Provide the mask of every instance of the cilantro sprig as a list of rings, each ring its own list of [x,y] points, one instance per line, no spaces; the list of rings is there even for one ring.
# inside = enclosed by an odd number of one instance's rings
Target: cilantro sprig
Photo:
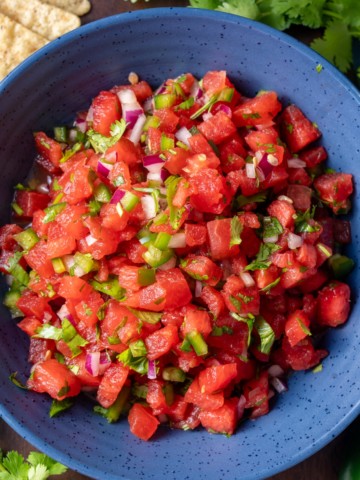
[[[265,23],[279,30],[285,30],[294,25],[301,25],[313,29],[323,28],[323,36],[315,39],[310,46],[332,63],[344,73],[348,73],[353,65],[352,40],[360,37],[360,4],[353,0],[244,0],[240,2],[236,0],[189,0],[189,4],[193,7],[210,9],[235,14]]]
[[[60,475],[67,471],[67,467],[59,463],[42,453],[36,452],[31,452],[25,461],[24,457],[21,454],[15,451],[10,451],[5,455],[0,449],[0,480],[45,480],[54,475]]]

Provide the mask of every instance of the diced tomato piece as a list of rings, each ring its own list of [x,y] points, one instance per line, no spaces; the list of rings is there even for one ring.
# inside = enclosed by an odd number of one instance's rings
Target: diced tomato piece
[[[220,292],[211,286],[205,285],[201,292],[200,298],[205,304],[207,308],[214,317],[214,318],[218,318],[225,310],[225,303],[223,298]]]
[[[313,147],[302,151],[299,156],[301,160],[305,161],[307,165],[307,168],[312,168],[318,165],[326,160],[328,156],[326,149],[322,146],[316,146],[318,147]]]
[[[225,179],[216,169],[207,168],[191,176],[191,182],[194,192],[190,198],[191,205],[200,212],[204,212],[221,214],[230,201],[229,193]]]
[[[285,332],[291,346],[292,348],[296,345],[302,340],[311,334],[309,329],[310,321],[307,315],[301,310],[296,310],[288,316],[285,326]]]
[[[257,95],[255,98],[245,99],[233,110],[233,121],[237,127],[260,125],[268,125],[281,110],[281,106],[276,93],[272,91],[268,91]]]
[[[221,280],[222,276],[222,272],[221,268],[217,265],[212,260],[207,257],[203,256],[192,256],[188,257],[181,261],[180,268],[193,278],[211,286],[215,286]]]
[[[306,172],[305,168],[289,168],[288,170],[289,174],[288,181],[291,184],[309,186],[312,184],[312,180],[308,173]]]
[[[166,161],[164,166],[172,175],[176,175],[181,174],[183,169],[186,165],[188,159],[190,155],[189,151],[183,148],[179,147],[175,147],[170,150],[165,151],[164,154],[166,157]]]
[[[263,269],[255,270],[254,275],[255,281],[258,289],[260,290],[264,289],[277,280],[280,276],[280,272],[277,266],[275,265],[270,265],[267,269]],[[271,288],[270,292],[271,291],[273,293]]]
[[[188,334],[195,331],[200,332],[205,339],[212,331],[212,325],[210,317],[208,313],[203,310],[192,309],[187,312],[182,325],[181,326],[181,332],[184,337]]]
[[[282,349],[285,354],[286,361],[294,371],[303,370],[315,367],[319,363],[321,359],[328,355],[326,350],[316,350],[308,337],[302,340],[293,347],[290,344],[287,336],[283,336]]]
[[[17,308],[26,316],[34,316],[39,319],[43,321],[49,321],[53,315],[52,310],[48,303],[49,300],[45,297],[40,296],[34,293],[29,290],[24,290],[21,296],[16,304]]]
[[[67,365],[74,366],[76,369],[76,376],[80,381],[82,385],[87,387],[98,388],[100,383],[101,377],[92,375],[86,368],[86,361],[87,353],[83,352],[78,355],[67,360]]]
[[[333,281],[321,289],[318,295],[318,314],[317,319],[319,323],[333,327],[343,324],[348,318],[350,310],[350,289],[348,285],[342,282],[337,281]]]
[[[154,110],[153,115],[160,119],[160,123],[158,127],[160,130],[166,133],[173,133],[175,132],[179,122],[179,116],[174,113],[170,108],[162,108],[164,109]]]
[[[334,239],[336,243],[345,244],[347,244],[351,243],[352,238],[351,233],[351,225],[349,221],[347,220],[338,219],[334,219],[333,228],[334,235]]]
[[[141,155],[139,151],[132,141],[131,142],[128,138],[123,137],[111,147],[107,149],[106,154],[108,155],[115,151],[116,159],[115,166],[118,162],[122,162],[129,166],[132,166],[136,164],[141,161]],[[124,172],[127,173],[127,171]]]
[[[80,393],[81,383],[74,373],[73,373],[63,364],[54,359],[51,359],[38,363],[35,367],[27,383],[30,389],[40,393],[46,392],[53,398],[60,401],[68,397],[76,396]]]
[[[314,186],[323,201],[328,204],[334,213],[340,213],[343,209],[346,214],[349,208],[348,199],[353,191],[352,175],[344,173],[328,173],[314,179]]]
[[[210,393],[210,394],[225,389],[237,376],[237,363],[230,363],[226,364],[208,367],[201,371],[198,377],[199,385],[201,392]]]
[[[222,70],[223,71],[210,71],[206,73],[202,80],[204,92],[209,96],[213,95],[220,92],[222,90],[227,86],[226,79],[227,79],[226,75],[226,71]]]
[[[108,91],[101,91],[93,100],[92,104],[93,116],[93,129],[97,132],[101,134],[106,136],[110,136],[110,128],[113,123],[121,118],[121,107],[120,102],[116,94]]]
[[[75,238],[71,237],[62,226],[62,225],[57,222],[51,222],[49,226],[48,232],[47,251],[48,258],[52,259],[54,258],[61,257],[65,255],[70,254],[75,250],[76,246],[76,242]]]
[[[37,333],[37,329],[43,325],[43,322],[39,320],[40,319],[34,316],[26,316],[26,317],[21,320],[21,321],[17,323],[17,326],[29,336],[31,337]]]
[[[171,349],[173,347],[179,342],[178,331],[177,327],[173,325],[168,325],[149,335],[145,340],[145,344],[148,352],[147,356],[150,360],[154,360],[169,352]]]
[[[294,105],[290,105],[284,109],[281,116],[281,130],[286,143],[292,152],[298,152],[316,140],[321,136],[321,133],[316,125],[310,121],[298,107]]]
[[[27,253],[23,255],[28,265],[34,270],[42,277],[48,278],[52,277],[55,273],[52,263],[47,254],[47,243],[43,240],[41,240],[35,244],[35,246]]]
[[[296,254],[296,258],[298,262],[308,268],[314,268],[317,264],[317,253],[316,248],[312,245],[304,243],[298,250]]]
[[[49,195],[32,191],[21,190],[17,190],[15,194],[14,202],[21,208],[22,212],[19,216],[29,218],[27,217],[32,217],[34,213],[38,210],[42,210],[46,208],[50,200]]]
[[[224,402],[224,395],[223,391],[215,393],[207,393],[201,390],[198,378],[195,378],[189,387],[185,394],[184,398],[186,402],[194,404],[205,410],[213,411],[223,406]]]
[[[206,242],[207,236],[207,230],[205,225],[204,225],[185,223],[185,228],[184,226],[185,234],[186,244],[191,247],[195,246],[202,245]]]
[[[209,118],[198,125],[198,128],[200,131],[208,140],[218,144],[226,140],[230,137],[236,132],[236,128],[234,124],[228,115],[224,112],[220,110],[214,115]]]
[[[255,378],[245,383],[243,389],[243,394],[246,400],[245,408],[252,408],[252,411],[250,417],[255,418],[267,414],[269,410],[268,398],[269,390],[268,371],[263,371],[258,378]]]
[[[258,315],[260,306],[260,295],[257,287],[245,287],[241,279],[235,275],[231,275],[227,279],[222,291],[222,294],[226,305],[229,310],[243,315],[248,314]]]
[[[104,302],[100,294],[96,291],[92,291],[87,297],[86,300],[81,300],[75,307],[76,313],[78,318],[85,323],[88,327],[93,327],[98,321],[98,317],[97,315],[101,306],[105,303]]]
[[[43,132],[36,132],[34,135],[37,150],[42,157],[56,167],[58,167],[61,159],[63,155],[62,149],[60,143],[49,137]]]
[[[303,212],[310,210],[311,206],[312,189],[304,185],[289,185],[287,191],[287,196],[292,199],[295,210],[299,210]]]
[[[200,422],[203,427],[212,432],[225,434],[228,435],[232,435],[235,431],[238,419],[237,407],[239,402],[238,398],[235,397],[225,400],[224,405],[217,410],[213,411],[202,410],[199,415]]]
[[[214,220],[207,223],[208,238],[209,238],[211,253],[211,257],[215,260],[220,260],[238,255],[239,253],[239,246],[237,245],[230,246],[231,238],[231,219],[224,219]]]
[[[155,433],[160,422],[158,420],[148,409],[139,403],[135,403],[131,408],[128,415],[128,419],[130,426],[130,431],[139,438],[145,441],[149,440]]]
[[[244,137],[245,141],[254,153],[262,147],[271,148],[277,145],[279,137],[277,130],[273,127],[267,127],[260,130],[252,130]]]
[[[61,226],[68,236],[78,240],[86,236],[87,230],[83,223],[83,219],[84,215],[88,212],[88,208],[84,203],[83,205],[79,204],[80,205],[67,205],[56,217],[56,222],[61,225]]]
[[[108,369],[107,369],[102,377],[97,393],[97,400],[104,408],[108,408],[114,403],[117,398],[127,379],[129,371],[129,368],[125,366],[120,363],[112,363]]]
[[[294,217],[296,212],[292,204],[285,200],[275,200],[268,206],[267,210],[270,216],[276,217],[284,228],[289,228],[293,227],[294,223]]]
[[[62,189],[64,193],[63,201],[69,203],[70,205],[74,205],[85,200],[91,196],[93,192],[93,187],[90,180],[90,167],[86,166],[77,166],[74,170],[70,169],[65,172],[58,182]]]
[[[92,291],[91,285],[81,278],[75,276],[65,275],[61,278],[59,285],[58,294],[66,299],[76,300],[80,301],[88,298],[88,297]]]
[[[157,380],[150,380],[147,384],[147,390],[146,401],[153,410],[159,412],[156,414],[163,413],[167,410],[167,406],[166,399],[163,388],[164,388],[164,382],[156,379]]]
[[[191,300],[192,296],[190,291],[189,286],[181,270],[177,268],[173,268],[165,271],[158,271],[156,275],[157,282],[165,291],[165,309],[178,308],[188,304]]]

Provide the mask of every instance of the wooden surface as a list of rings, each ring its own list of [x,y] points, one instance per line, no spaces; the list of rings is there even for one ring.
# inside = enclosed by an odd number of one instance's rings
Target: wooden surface
[[[273,476],[268,480],[338,480],[340,468],[347,456],[350,448],[356,442],[360,443],[360,418],[336,439],[322,450],[305,461],[298,465],[280,474]],[[130,1],[120,0],[92,0],[92,9],[90,13],[83,17],[82,21],[83,25],[99,18],[131,10],[135,10],[143,8],[178,6],[185,6],[189,3],[185,0],[152,0],[148,2],[140,0],[134,5]],[[6,451],[14,449],[26,456],[34,448],[26,442],[0,419],[0,448]],[[59,480],[87,480],[90,478],[68,470],[66,474],[53,478],[59,478]],[[297,28],[295,35],[301,39],[306,38],[309,32],[303,32]]]

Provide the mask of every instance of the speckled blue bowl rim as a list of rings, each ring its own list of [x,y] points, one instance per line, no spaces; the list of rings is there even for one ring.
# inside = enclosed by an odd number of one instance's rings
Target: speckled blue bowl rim
[[[140,11],[128,12],[98,20],[83,26],[53,41],[33,54],[18,66],[6,77],[0,83],[0,93],[11,87],[12,80],[26,74],[28,67],[38,60],[45,54],[51,54],[61,47],[65,46],[80,34],[90,34],[96,31],[105,30],[110,26],[131,20],[156,18],[160,16],[166,19],[175,14],[186,16],[196,15],[199,19],[204,20],[211,18],[228,23],[241,24],[246,27],[266,33],[271,36],[299,51],[313,62],[317,62],[329,71],[344,86],[357,102],[360,102],[359,91],[342,73],[321,56],[297,40],[290,36],[258,22],[229,14],[207,10],[170,7],[166,8],[151,8]],[[0,417],[11,427],[35,447],[71,468],[85,475],[93,475],[100,479],[102,474],[101,466],[97,469],[93,468],[89,469],[81,462],[77,461],[45,442],[29,428],[19,423],[16,416],[12,415],[4,405],[0,405]],[[356,399],[352,407],[339,423],[335,425],[325,434],[279,466],[274,467],[269,464],[265,475],[270,476],[285,470],[301,462],[321,449],[341,433],[358,415],[360,411],[360,399]],[[259,480],[264,478],[264,472],[255,473],[245,480]],[[106,478],[118,478],[111,475]]]

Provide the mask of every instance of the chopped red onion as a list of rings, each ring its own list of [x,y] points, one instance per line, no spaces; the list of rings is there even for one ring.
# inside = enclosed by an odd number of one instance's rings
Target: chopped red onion
[[[136,96],[134,92],[131,88],[125,88],[127,89],[122,89],[117,92],[117,95],[122,105],[139,105]]]
[[[183,232],[177,232],[179,233],[175,233],[170,240],[168,246],[170,248],[185,248],[186,246],[186,240],[185,233]]]
[[[218,111],[220,111],[224,112],[227,116],[231,118],[232,116],[232,111],[230,107],[230,106],[224,104],[220,104],[218,108]]]
[[[131,141],[136,145],[139,143],[144,125],[146,121],[146,117],[145,114],[140,114],[130,134],[129,139]]]
[[[271,365],[268,369],[269,376],[274,377],[276,377],[283,376],[285,372],[284,371],[279,365],[275,364],[273,365]]]
[[[143,114],[143,110],[141,109],[136,109],[132,110],[127,110],[124,115],[126,123],[128,124],[128,128],[132,129],[136,123],[137,119],[138,121],[139,116]]]
[[[251,287],[255,285],[255,282],[253,278],[249,272],[242,271],[239,275],[246,287]]]
[[[303,238],[300,236],[291,232],[288,235],[287,240],[289,249],[293,250],[302,246],[303,242]]]
[[[97,166],[97,173],[107,178],[110,172],[111,168],[113,168],[113,166],[109,164],[106,164],[102,163],[99,159]]]
[[[63,255],[62,259],[68,272],[71,270],[73,275],[77,277],[82,277],[86,273],[80,266],[75,264],[74,256],[70,255]]]
[[[167,262],[163,264],[158,267],[156,267],[160,270],[161,270],[165,271],[175,267],[176,265],[176,258],[177,257],[173,256]]]
[[[191,97],[195,97],[193,98],[198,99],[202,97],[203,93],[197,80],[194,80],[194,82],[190,90],[189,95]]]
[[[90,352],[86,354],[85,363],[85,368],[90,374],[91,375],[95,377],[99,375],[100,351],[95,351],[97,352]]]
[[[246,163],[246,175],[248,178],[255,179],[256,177],[255,165],[252,163]]]
[[[149,220],[155,217],[157,212],[157,207],[156,202],[153,196],[151,195],[145,195],[141,197],[141,202],[142,206],[145,216],[146,219]]]
[[[237,409],[237,413],[238,419],[241,419],[243,416],[245,408],[246,400],[244,395],[241,395],[238,402]]]
[[[151,173],[159,173],[164,165],[164,161],[159,155],[155,154],[154,155],[150,155],[144,156],[142,162],[143,162],[143,166]]]
[[[292,158],[287,161],[289,169],[290,168],[304,168],[307,166],[306,162],[298,158]]]
[[[147,176],[147,181],[153,181],[161,183],[163,182],[162,176],[162,172],[160,171],[161,172],[151,173],[149,172]]]
[[[258,170],[260,170],[265,178],[272,173],[274,166],[278,163],[277,159],[273,155],[265,153],[260,160],[257,166]],[[273,159],[277,160],[276,161],[275,165],[273,162]]]
[[[156,367],[155,360],[149,360],[148,365],[148,370],[147,377],[150,379],[156,379],[157,377],[156,371]]]
[[[277,377],[275,377],[271,379],[270,382],[272,386],[277,392],[278,393],[282,393],[288,390],[288,388],[285,382]]]
[[[118,152],[116,151],[110,151],[112,152],[107,152],[104,154],[104,158],[106,161],[102,163],[108,164],[111,164],[109,168],[111,168],[111,165],[115,164],[118,160]]]
[[[124,196],[126,192],[126,191],[121,189],[117,189],[114,193],[110,201],[110,204],[118,204],[120,201]]]
[[[279,237],[278,235],[274,235],[274,236],[263,238],[263,242],[266,243],[275,243],[277,242]]]
[[[143,108],[146,113],[152,113],[153,109],[153,99],[152,97],[148,97],[144,102],[143,104]]]
[[[47,183],[42,183],[36,186],[36,191],[40,193],[45,193],[45,194],[49,193],[49,185],[48,187]]]
[[[44,323],[45,323],[49,322],[52,318],[52,316],[50,312],[46,311],[45,310],[43,317]]]
[[[76,322],[74,318],[71,314],[69,314],[65,317],[75,328],[76,326]]]
[[[203,121],[207,121],[211,119],[213,116],[211,112],[206,112],[202,114],[202,117]]]
[[[197,280],[196,279],[195,285],[195,289],[194,296],[196,297],[200,297],[200,296],[202,292],[203,286],[201,282]]]
[[[99,375],[103,375],[108,368],[111,364],[111,359],[108,353],[106,352],[101,352],[100,354],[99,371]]]
[[[86,122],[93,122],[93,109],[91,105],[87,113],[86,118]]]
[[[86,237],[85,236],[85,240],[88,246],[90,246],[97,242],[97,239],[90,234]]]
[[[289,203],[293,204],[293,200],[289,197],[285,195],[281,195],[277,198],[279,199],[277,200],[286,201]]]
[[[74,125],[77,129],[83,133],[85,133],[87,129],[87,122],[86,117],[82,118],[81,116],[78,116],[75,121],[74,124]]]
[[[183,127],[180,128],[175,134],[176,139],[183,143],[190,148],[189,139],[192,136],[190,132],[187,128],[183,126]]]

